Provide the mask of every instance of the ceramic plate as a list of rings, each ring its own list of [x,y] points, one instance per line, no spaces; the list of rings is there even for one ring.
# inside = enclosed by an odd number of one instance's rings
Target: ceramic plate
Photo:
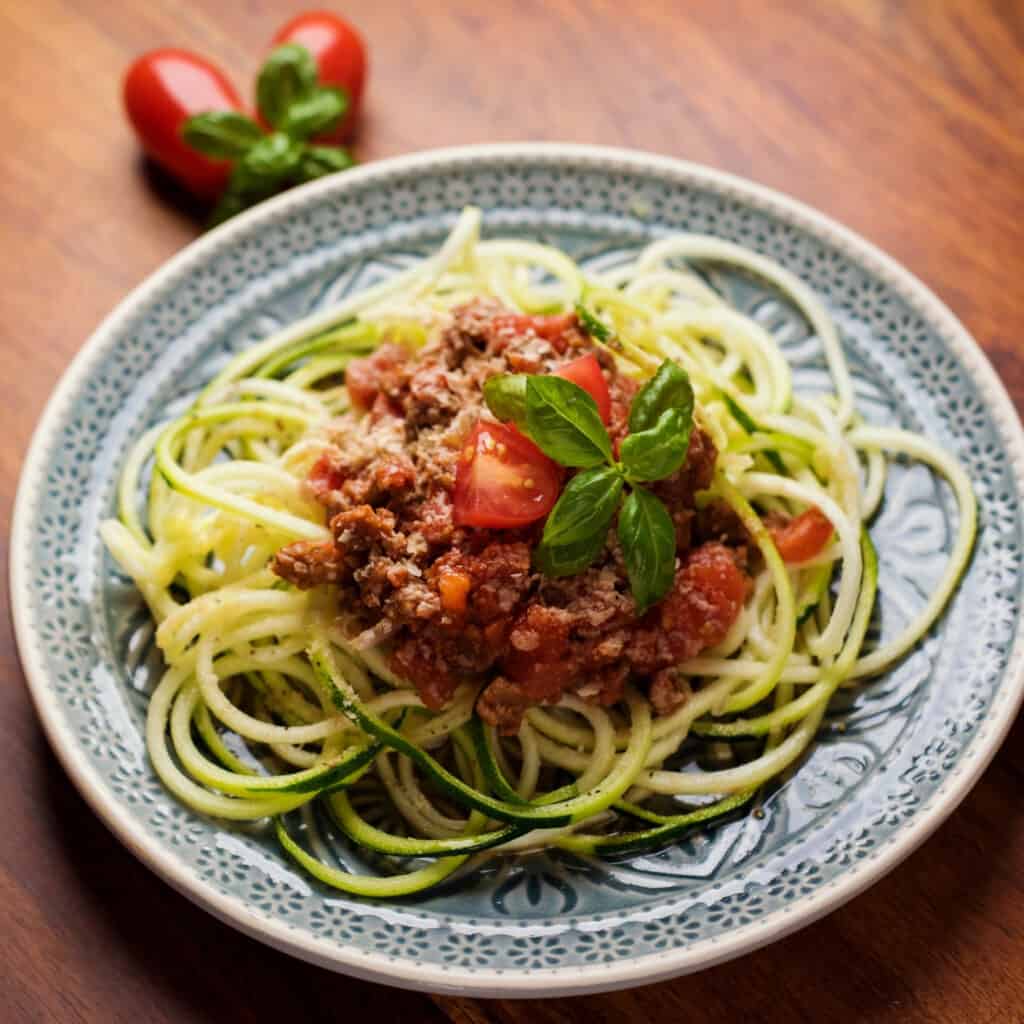
[[[376,163],[292,192],[236,219],[186,249],[133,293],[89,340],[52,397],[31,447],[18,496],[12,543],[12,598],[18,641],[29,685],[53,747],[91,806],[128,847],[182,893],[241,930],[301,958],[374,980],[435,991],[546,996],[623,987],[691,971],[753,949],[817,918],[871,884],[913,850],[958,804],[993,755],[1021,700],[1021,550],[1024,444],[1018,419],[994,372],[959,322],[920,282],[865,241],[792,199],[709,169],[638,153],[562,145],[508,145],[434,152]],[[466,202],[484,208],[486,232],[544,239],[573,253],[584,266],[613,266],[653,238],[678,230],[708,233],[745,244],[781,262],[814,288],[836,315],[855,377],[859,407],[869,421],[921,430],[961,458],[978,489],[982,523],[974,559],[957,597],[939,625],[900,666],[833,706],[815,751],[766,801],[763,815],[746,817],[657,853],[609,863],[544,854],[505,860],[419,898],[372,904],[325,889],[292,866],[265,832],[227,828],[184,809],[163,790],[147,763],[143,741],[144,707],[156,668],[145,610],[101,549],[96,523],[112,511],[114,484],[127,447],[147,426],[181,406],[223,360],[283,324],[394,272],[434,249]],[[955,516],[950,495],[921,467],[896,464],[873,532],[882,565],[880,632],[890,636],[919,607],[942,569]],[[715,283],[781,340],[800,388],[824,382],[820,345],[786,302],[754,280],[718,274]],[[328,836],[341,863],[355,863],[359,854]]]

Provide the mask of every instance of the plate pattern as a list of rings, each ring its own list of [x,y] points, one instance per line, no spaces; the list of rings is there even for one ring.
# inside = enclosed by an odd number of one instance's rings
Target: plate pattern
[[[510,992],[527,987],[526,975],[552,975],[549,992],[609,987],[692,968],[763,942],[852,894],[910,849],[941,817],[940,809],[990,754],[1020,695],[1022,445],[1019,424],[988,366],[944,306],[865,243],[782,197],[704,169],[612,151],[549,147],[491,148],[389,163],[288,195],[189,249],[100,329],[53,399],[22,479],[14,541],[14,590],[19,640],[37,702],[56,746],[78,782],[121,835],[144,836],[142,854],[189,894],[253,933],[329,966],[423,987]],[[975,482],[982,510],[978,548],[960,592],[934,633],[893,672],[838,699],[814,753],[750,816],[656,854],[608,863],[543,854],[495,863],[418,899],[380,906],[331,893],[292,868],[261,828],[227,829],[184,809],[165,793],[147,765],[141,734],[146,694],[157,668],[144,609],[101,551],[95,527],[112,508],[117,469],[132,438],[187,399],[225,358],[279,325],[388,275],[433,248],[466,201],[482,205],[489,234],[522,233],[551,240],[594,268],[612,266],[652,238],[678,229],[709,233],[748,245],[794,270],[823,296],[839,322],[866,419],[921,430],[959,456]],[[896,464],[872,533],[881,553],[883,598],[873,635],[888,637],[922,604],[949,548],[956,512],[947,492],[922,468]],[[764,284],[711,269],[716,284],[778,336],[795,368],[797,386],[812,390],[825,384],[820,348],[796,313]],[[360,856],[320,824],[295,822],[328,842],[341,864],[358,865]]]

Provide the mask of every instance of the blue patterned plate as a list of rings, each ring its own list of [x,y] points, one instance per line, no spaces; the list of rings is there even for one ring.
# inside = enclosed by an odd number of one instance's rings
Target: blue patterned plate
[[[1016,414],[989,364],[956,319],[920,282],[866,242],[821,215],[777,193],[708,169],[638,153],[562,145],[510,145],[443,151],[382,162],[293,191],[242,216],[186,249],[132,294],[95,333],[61,381],[36,433],[20,484],[12,542],[13,609],[24,670],[50,741],[82,794],[124,843],[176,888],[234,926],[296,956],[375,980],[438,991],[547,996],[628,986],[688,971],[749,951],[815,919],[864,889],[912,851],[962,799],[994,753],[1021,701],[1021,539],[1024,498],[1024,441]],[[154,679],[145,611],[103,553],[96,524],[112,510],[114,481],[130,440],[185,399],[227,357],[276,327],[401,268],[434,248],[468,201],[483,207],[487,232],[544,238],[572,252],[584,265],[609,266],[659,235],[682,229],[717,235],[765,252],[801,276],[824,298],[837,318],[855,375],[860,408],[870,421],[920,430],[956,453],[969,469],[981,501],[981,531],[973,562],[952,607],[924,643],[898,667],[833,707],[813,755],[768,799],[762,816],[750,816],[661,852],[607,864],[544,854],[506,860],[417,899],[371,904],[324,889],[291,866],[265,831],[224,827],[185,810],[163,791],[146,761],[142,735],[146,691]],[[892,633],[923,601],[950,544],[951,498],[920,466],[896,465],[874,533],[882,564],[882,633]],[[722,275],[718,284],[779,337],[796,369],[797,385],[814,389],[823,379],[820,347],[784,300],[750,280]],[[337,842],[342,861],[356,855]]]

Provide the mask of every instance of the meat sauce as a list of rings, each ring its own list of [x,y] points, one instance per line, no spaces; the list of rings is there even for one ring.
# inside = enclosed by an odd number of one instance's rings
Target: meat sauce
[[[621,440],[636,383],[619,373],[607,352],[592,343],[573,315],[535,319],[511,313],[495,303],[478,300],[457,309],[437,340],[414,357],[399,345],[383,345],[373,356],[350,363],[346,379],[355,409],[331,425],[328,447],[308,474],[308,491],[325,509],[333,539],[324,543],[299,542],[282,549],[271,562],[275,573],[301,588],[325,584],[337,586],[342,614],[358,628],[389,638],[392,669],[414,684],[427,707],[444,708],[461,682],[487,680],[476,706],[482,718],[507,733],[515,733],[528,707],[557,701],[567,690],[604,706],[618,702],[629,679],[646,688],[657,713],[668,714],[687,699],[687,689],[667,669],[724,640],[749,591],[745,539],[732,529],[710,530],[696,512],[695,495],[710,485],[717,453],[708,435],[695,425],[684,467],[653,487],[670,508],[676,526],[678,563],[671,591],[660,603],[638,617],[614,529],[596,563],[575,576],[550,580],[534,571],[530,560],[544,523],[500,529],[458,525],[452,511],[458,453],[481,417],[488,418],[480,386],[498,372],[552,373],[590,353],[597,357],[611,398],[609,433]]]

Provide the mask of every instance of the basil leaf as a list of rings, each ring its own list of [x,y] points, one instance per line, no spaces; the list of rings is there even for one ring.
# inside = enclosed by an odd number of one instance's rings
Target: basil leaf
[[[305,98],[295,100],[285,110],[279,128],[293,139],[303,141],[313,136],[333,129],[349,108],[349,100],[347,95],[342,89],[321,87]]]
[[[580,303],[576,303],[575,310],[582,326],[588,335],[602,342],[608,342],[611,337],[611,331],[606,325]]]
[[[266,136],[249,149],[237,166],[238,178],[237,185],[243,189],[261,191],[280,184],[296,170],[302,155],[302,147],[294,142],[282,132],[275,132]]]
[[[235,159],[240,157],[254,144],[263,138],[263,131],[252,119],[234,111],[221,110],[201,113],[192,116],[185,121],[181,129],[183,139],[192,149],[211,157],[225,159]]]
[[[483,390],[484,398],[490,412],[499,420],[503,422],[511,421],[522,430],[526,430],[526,404],[527,376],[523,374],[498,374],[490,378],[484,383]]]
[[[584,389],[559,376],[532,376],[527,377],[526,398],[526,422],[528,435],[548,456],[563,465],[587,468],[612,459],[610,438],[603,424],[594,400]]]
[[[274,181],[252,177],[240,162],[235,165],[227,186],[211,213],[206,228],[212,228],[229,219],[243,210],[274,194],[278,188]]]
[[[313,180],[326,175],[347,169],[355,165],[355,161],[349,151],[340,147],[307,145],[299,164],[297,172],[300,181],[304,182]]]
[[[257,82],[257,105],[264,118],[275,128],[279,129],[283,127],[289,108],[297,101],[305,99],[314,92],[317,82],[317,65],[310,51],[299,44],[289,43],[276,48],[268,57],[259,74]]]
[[[212,229],[248,207],[253,202],[239,189],[233,189],[229,186],[220,197],[210,214],[206,225],[207,229]]]
[[[580,572],[595,560],[604,548],[623,488],[622,475],[614,467],[599,467],[579,473],[570,480],[547,519],[541,541],[534,553],[534,565],[547,576],[565,576]]]
[[[642,488],[634,488],[623,503],[619,517],[618,534],[638,614],[642,614],[666,595],[674,580],[676,553],[676,534],[673,522],[664,504],[650,492]]]
[[[664,411],[653,427],[627,436],[620,445],[620,459],[629,478],[641,481],[652,481],[662,479],[677,471],[686,462],[693,419],[675,407]]]
[[[600,556],[605,547],[607,539],[607,529],[602,533],[595,533],[589,537],[573,543],[556,547],[542,544],[535,549],[533,557],[533,566],[547,577],[562,577],[578,574],[594,563]]]
[[[677,408],[688,418],[692,418],[694,402],[693,390],[686,371],[670,360],[664,360],[654,375],[641,389],[632,402],[629,419],[629,427],[631,434],[652,428],[664,411],[670,408]]]

